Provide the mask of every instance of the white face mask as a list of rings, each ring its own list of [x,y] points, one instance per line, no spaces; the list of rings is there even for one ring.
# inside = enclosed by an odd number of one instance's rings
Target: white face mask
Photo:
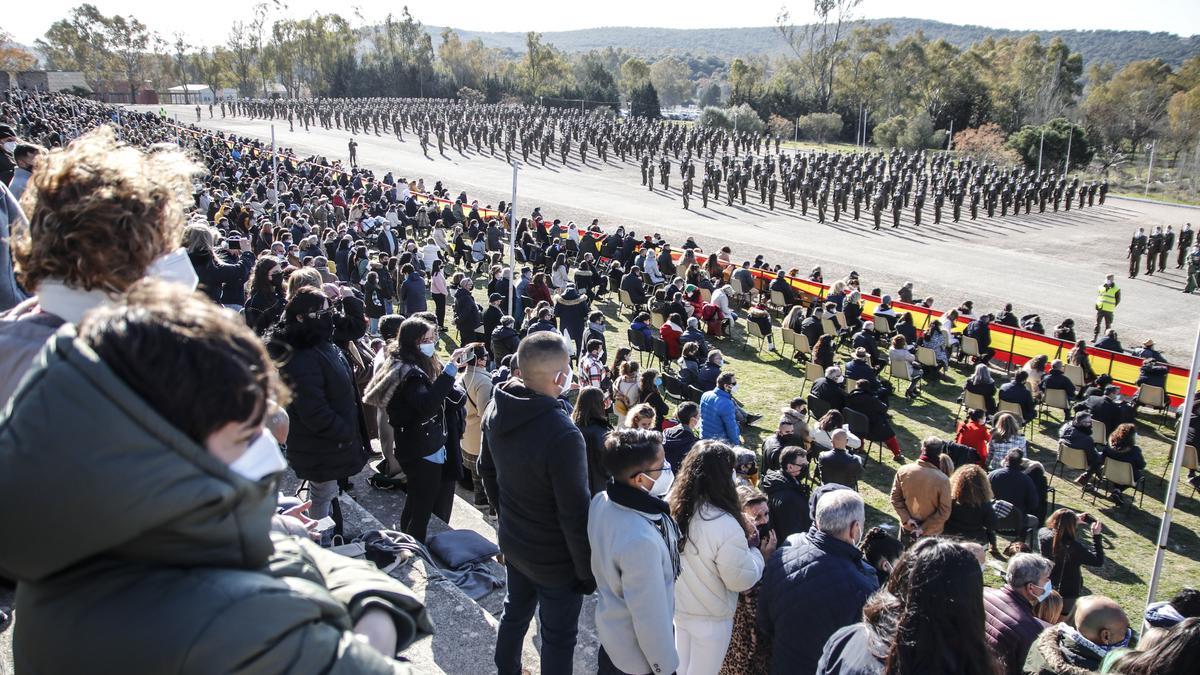
[[[565,371],[559,371],[564,377],[562,385],[562,389],[559,396],[566,394],[570,390],[573,380],[573,371],[569,368]]]
[[[736,383],[732,385],[730,389],[730,393],[731,395],[736,393],[738,389],[738,383],[737,385]]]
[[[659,474],[658,478],[654,482],[649,491],[650,495],[661,499],[665,499],[674,482],[674,478],[673,471],[668,463]]]
[[[4,142],[3,146],[6,152],[10,153],[14,152],[17,146],[16,142],[11,141],[9,142]]]
[[[264,429],[260,435],[249,444],[245,452],[229,466],[230,470],[249,480],[256,482],[269,475],[281,472],[287,468],[287,463],[274,436],[268,431]]]
[[[427,357],[431,357],[435,354],[436,344],[434,343],[422,343],[419,348],[422,354]]]
[[[181,247],[161,256],[153,262],[147,270],[146,276],[170,282],[181,284],[194,291],[198,285],[198,276],[187,254],[187,250]]]
[[[1039,595],[1037,599],[1038,602],[1042,602],[1049,596],[1052,591],[1052,584],[1049,580],[1044,584],[1042,592]]]

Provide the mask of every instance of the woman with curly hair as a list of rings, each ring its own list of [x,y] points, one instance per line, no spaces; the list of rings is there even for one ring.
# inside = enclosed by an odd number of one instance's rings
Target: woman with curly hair
[[[773,532],[760,539],[757,529],[744,518],[733,480],[735,456],[730,446],[718,441],[699,441],[686,456],[670,494],[671,513],[679,526],[682,573],[676,583],[675,638],[680,661],[679,675],[714,675],[720,668],[731,637],[738,594],[751,588],[761,578],[765,560],[775,551],[776,543]]]
[[[943,534],[990,545],[992,549],[996,549],[995,536],[996,518],[992,503],[993,496],[987,474],[981,467],[975,464],[965,464],[954,471],[950,478],[952,506],[950,516],[943,529]]]

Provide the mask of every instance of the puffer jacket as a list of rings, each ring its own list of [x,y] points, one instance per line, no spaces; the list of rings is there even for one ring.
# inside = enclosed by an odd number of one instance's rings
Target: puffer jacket
[[[786,673],[811,673],[815,671],[825,643],[834,632],[861,619],[862,609],[868,597],[878,589],[878,581],[874,570],[863,561],[861,552],[854,546],[827,533],[814,529],[799,537],[793,537],[791,545],[780,547],[768,562],[758,600],[757,618],[760,631],[772,637],[771,673],[779,675]]]
[[[733,516],[706,503],[701,505],[690,521],[686,535],[687,540],[681,555],[682,570],[675,587],[676,615],[680,616],[715,620],[732,619],[736,609],[738,594],[753,587],[763,574],[764,562],[761,552],[748,544],[745,530]]]
[[[1030,675],[1090,675],[1098,672],[1103,659],[1071,638],[1061,624],[1047,627],[1037,639],[1030,650],[1022,671]]]
[[[13,642],[16,671],[26,673],[112,673],[201,674],[216,673],[402,673],[408,670],[356,640],[350,629],[367,608],[377,605],[393,615],[402,646],[432,629],[417,599],[403,586],[370,565],[325,551],[308,542],[268,533],[276,501],[271,481],[249,482],[159,416],[65,327],[47,346],[0,421],[0,513],[38,515],[0,519],[0,538],[21,544],[0,547],[0,574],[19,581]]]
[[[1019,675],[1030,648],[1045,626],[1033,613],[1031,604],[1006,584],[1000,589],[985,589],[984,594],[985,622],[985,638],[992,652],[1005,663],[1005,672],[1011,675]]]
[[[293,390],[293,399],[287,408],[291,423],[287,449],[288,462],[299,478],[317,482],[344,479],[360,471],[369,457],[366,441],[366,427],[352,370],[342,351],[331,342],[323,342],[315,346],[294,350],[280,368],[283,379]]]

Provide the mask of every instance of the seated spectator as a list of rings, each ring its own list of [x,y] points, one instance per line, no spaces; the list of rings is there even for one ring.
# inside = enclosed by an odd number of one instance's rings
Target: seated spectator
[[[963,335],[975,338],[978,343],[981,356],[977,358],[977,362],[984,364],[988,364],[994,355],[994,350],[990,348],[990,331],[991,315],[985,314],[978,319],[970,323],[963,331]]]
[[[287,404],[289,395],[260,340],[239,317],[174,284],[146,283],[88,314],[78,325],[77,337],[60,333],[47,345],[26,384],[13,399],[0,438],[0,498],[5,514],[34,508],[39,517],[0,519],[4,539],[28,545],[0,547],[0,568],[21,587],[15,605],[23,626],[12,638],[19,662],[34,672],[279,672],[282,664],[319,663],[329,670],[349,672],[400,672],[396,657],[410,642],[431,632],[433,627],[414,593],[366,561],[349,559],[323,550],[308,539],[271,532],[277,492],[268,486],[288,467],[268,422],[273,406]],[[62,494],[95,496],[85,518]],[[94,640],[87,649],[64,649],[52,634],[69,641]],[[180,396],[181,381],[201,396]],[[154,649],[145,649],[146,635],[154,635]],[[64,414],[78,424],[60,424]],[[64,475],[61,461],[75,468]]]
[[[667,349],[668,358],[673,359],[679,359],[682,353],[681,340],[683,331],[680,325],[683,321],[681,316],[676,313],[671,313],[664,324],[659,328],[659,335],[666,345]]]
[[[891,383],[878,378],[877,370],[868,363],[868,354],[864,349],[860,348],[855,350],[852,360],[846,364],[846,377],[853,381],[864,381],[868,383],[867,389],[885,404],[887,403],[891,393]]]
[[[983,580],[976,554],[963,545],[933,538],[918,543],[898,559],[885,589],[872,596],[863,607],[861,622],[849,625],[834,633],[825,644],[816,672],[826,675],[851,675],[863,673],[994,673],[995,663],[979,627],[983,622]]]
[[[1143,359],[1148,359],[1156,362],[1167,363],[1167,361],[1162,354],[1154,349],[1154,339],[1146,339],[1140,348],[1133,350],[1132,356]]]
[[[866,380],[858,380],[854,390],[847,395],[845,401],[845,409],[853,409],[863,414],[868,418],[869,430],[866,436],[866,440],[884,443],[893,455],[893,460],[902,461],[901,450],[888,416],[888,407],[871,391],[870,382]]]
[[[810,490],[807,484],[803,481],[808,472],[808,463],[806,449],[798,446],[787,446],[779,455],[780,468],[767,471],[760,484],[760,488],[767,495],[770,514],[770,522],[778,541],[782,542],[791,535],[807,531],[811,524],[808,505]]]
[[[695,343],[698,348],[698,356],[701,360],[707,357],[709,347],[703,332],[700,329],[700,320],[694,316],[687,319],[687,327],[679,337],[679,342],[682,350],[688,343]]]
[[[949,352],[951,345],[948,332],[943,327],[942,321],[934,318],[930,323],[929,328],[919,341],[918,344],[933,350],[936,361],[938,365],[938,370],[943,370],[949,366]],[[927,379],[936,374],[927,374]]]
[[[741,442],[741,435],[736,416],[736,405],[733,400],[733,394],[736,390],[737,382],[736,373],[724,372],[718,376],[715,388],[704,393],[700,401],[701,421],[701,438],[707,440],[716,440],[738,446]]]
[[[1048,390],[1055,389],[1059,389],[1065,392],[1068,404],[1075,398],[1076,387],[1067,376],[1063,373],[1063,361],[1056,359],[1050,363],[1050,369],[1045,375],[1039,384],[1039,388],[1043,393]]]
[[[639,268],[634,268],[621,279],[620,288],[628,293],[632,302],[636,306],[645,306],[648,301],[646,289],[643,279],[643,271]],[[535,276],[535,288],[537,282]],[[535,302],[538,298],[534,296]]]
[[[1133,423],[1121,423],[1109,434],[1109,446],[1103,449],[1103,458],[1130,463],[1133,468],[1134,482],[1141,480],[1146,464],[1141,448],[1136,443],[1136,429]],[[1125,487],[1120,486],[1109,496],[1118,503],[1122,503]]]
[[[824,377],[819,378],[813,382],[809,395],[821,400],[829,405],[831,410],[841,410],[845,405],[846,393],[843,384],[844,378],[840,368],[834,366],[826,369]]]
[[[795,290],[788,281],[783,271],[779,271],[770,283],[769,290],[775,292],[783,294],[784,308],[798,303]]]
[[[1074,626],[1063,623],[1046,628],[1040,635],[1030,650],[1022,671],[1031,675],[1074,675],[1078,673],[1098,672],[1105,657],[1111,650],[1127,647],[1132,637],[1132,631],[1126,614],[1117,603],[1107,597],[1091,595],[1080,599],[1074,614]]]
[[[856,492],[845,489],[830,489],[816,497],[815,528],[802,536],[797,537],[768,560],[758,607],[758,625],[771,638],[772,652],[771,673],[815,672],[825,641],[838,630],[857,621],[867,599],[879,587],[874,571],[863,562],[862,554],[856,547],[862,535],[865,518],[863,500]],[[796,626],[805,626],[802,632],[797,631]]]
[[[1046,520],[1046,526],[1038,531],[1038,544],[1041,555],[1052,561],[1054,567],[1050,578],[1055,581],[1056,589],[1064,599],[1063,618],[1069,616],[1082,589],[1082,565],[1099,566],[1104,562],[1102,542],[1102,524],[1088,513],[1078,514],[1069,509],[1059,508]],[[1089,529],[1092,539],[1090,547],[1077,540],[1077,530],[1081,524]]]
[[[860,548],[863,554],[865,562],[875,570],[876,576],[881,588],[885,587],[890,574],[895,567],[904,550],[901,542],[890,534],[883,527],[873,527],[864,535]]]
[[[1000,589],[984,589],[983,594],[985,618],[985,635],[988,646],[1003,665],[1005,674],[1020,675],[1028,653],[1042,630],[1043,624],[1034,616],[1033,607],[1051,593],[1051,578],[1052,563],[1047,559],[1033,553],[1019,553],[1009,560],[1005,576],[1005,583]]]
[[[1089,394],[1084,402],[1084,407],[1092,416],[1095,421],[1104,423],[1106,431],[1115,430],[1117,426],[1126,421],[1132,421],[1134,417],[1134,411],[1132,405],[1123,401],[1119,387],[1110,383],[1103,374],[1097,381],[1097,386],[1104,380],[1109,383],[1104,384],[1100,389],[1102,395]]]
[[[1145,618],[1147,623],[1154,628],[1168,629],[1189,618],[1200,617],[1200,591],[1192,588],[1184,588],[1168,601],[1158,602],[1150,604],[1145,611]]]
[[[877,334],[874,329],[874,324],[871,320],[863,323],[862,330],[852,336],[851,345],[851,349],[855,350],[856,355],[860,349],[865,351],[866,356],[869,360],[873,368],[877,369],[883,367],[882,359],[879,353],[879,347],[877,338]]]
[[[1075,414],[1073,419],[1066,422],[1060,427],[1059,436],[1059,441],[1069,447],[1084,451],[1088,461],[1089,470],[1077,478],[1077,482],[1081,484],[1087,484],[1093,474],[1101,469],[1103,461],[1103,454],[1096,449],[1092,430],[1093,418],[1086,410]]]
[[[740,445],[733,448],[735,455],[734,478],[736,487],[755,487],[758,477],[757,459],[753,451]]]
[[[823,452],[819,455],[818,464],[822,483],[842,484],[857,491],[859,481],[863,474],[863,459],[848,452],[848,432],[838,427],[830,433],[831,449]]]
[[[663,444],[666,458],[673,470],[677,472],[682,465],[687,454],[698,440],[697,431],[700,421],[698,404],[690,401],[685,401],[678,406],[676,414],[677,424],[663,431]]]
[[[653,368],[642,371],[639,381],[638,402],[652,406],[655,413],[655,419],[654,430],[661,430],[669,412],[669,408],[660,391],[662,384],[662,379],[659,372]]]
[[[1078,340],[1068,354],[1067,360],[1067,364],[1077,366],[1083,371],[1084,385],[1090,384],[1095,381],[1097,376],[1091,365],[1087,350],[1087,346],[1085,340]]]
[[[679,367],[679,378],[682,384],[686,387],[690,386],[697,387],[699,382],[700,364],[701,358],[699,354],[699,346],[695,343],[685,343],[682,348],[682,353],[678,363]]]
[[[1105,333],[1103,337],[1093,343],[1094,348],[1121,353],[1124,351],[1122,346],[1118,338],[1117,332],[1113,329],[1108,329]]]
[[[1073,319],[1069,318],[1065,318],[1060,324],[1055,327],[1054,338],[1059,340],[1073,343],[1077,341],[1075,330],[1075,323]]]
[[[1015,373],[1013,380],[1001,386],[998,393],[999,400],[1017,404],[1021,407],[1022,422],[1034,419],[1037,415],[1036,404],[1032,394],[1027,385],[1029,375],[1028,371],[1021,369]]]
[[[986,364],[982,363],[976,365],[973,373],[966,381],[964,385],[964,391],[980,395],[985,399],[985,412],[989,415],[994,414],[996,410],[995,396],[996,388],[990,371]]]
[[[911,312],[905,312],[899,316],[894,328],[895,332],[900,336],[904,337],[908,345],[916,345],[918,338],[918,334]]]
[[[1061,595],[1056,590],[1052,590],[1048,596],[1036,604],[1034,608],[1034,614],[1043,624],[1050,625],[1058,623],[1062,615],[1063,600]],[[1027,547],[1023,541],[1019,543]]]
[[[773,325],[767,308],[763,305],[759,304],[751,308],[747,315],[747,321],[756,325],[765,337],[768,351],[774,352],[776,350],[773,339]]]
[[[992,504],[993,497],[987,475],[978,465],[968,464],[956,469],[950,477],[951,493],[951,511],[943,529],[943,534],[979,543],[990,547],[994,554],[998,554],[995,535],[996,517]]]
[[[641,333],[645,337],[646,344],[650,344],[655,336],[655,331],[650,322],[651,318],[649,312],[639,312],[630,326],[631,330]]]
[[[816,343],[812,346],[811,355],[812,362],[817,364],[824,368],[828,368],[835,365],[836,351],[832,336],[828,334],[823,334],[817,338]]]
[[[1135,383],[1139,388],[1145,385],[1155,386],[1165,388],[1166,384],[1166,377],[1169,371],[1169,367],[1165,362],[1161,362],[1151,358],[1145,358],[1140,368],[1138,377]]]
[[[1027,442],[1021,431],[1019,419],[1010,413],[1005,412],[998,415],[994,418],[986,455],[988,469],[994,469],[1004,464],[1004,458],[1011,451],[1018,450],[1024,453],[1027,446]]]
[[[1023,471],[1024,451],[1013,449],[1005,456],[1001,467],[990,472],[988,476],[994,498],[1011,504],[1025,517],[1017,538],[1023,541],[1026,529],[1037,526],[1038,522],[1036,515],[1040,499],[1034,480]]]
[[[938,467],[945,441],[931,435],[922,442],[921,454],[916,462],[904,465],[896,472],[890,494],[891,503],[898,517],[902,530],[901,541],[912,541],[923,536],[935,536],[941,533],[951,510],[951,492],[948,476]]]
[[[1020,321],[1014,312],[1012,303],[1007,303],[1004,308],[996,317],[995,321],[1001,325],[1012,327],[1020,327]]]
[[[764,471],[781,470],[780,455],[783,449],[789,446],[797,445],[799,440],[796,435],[796,426],[792,415],[786,414],[780,417],[776,432],[764,440],[761,446],[760,452],[763,462]]]
[[[716,387],[716,383],[721,371],[724,362],[723,355],[720,351],[715,349],[709,352],[707,359],[704,365],[700,367],[696,387],[702,391],[710,391]]]
[[[905,398],[912,401],[920,394],[919,383],[922,376],[922,366],[918,363],[915,355],[908,347],[908,343],[903,335],[897,335],[892,338],[892,346],[889,352],[889,361],[894,362],[900,362],[904,364],[904,371],[907,375],[909,385],[905,393]]]
[[[862,442],[858,437],[851,433],[840,411],[836,409],[831,409],[815,423],[811,433],[813,443],[827,449],[832,447],[832,440],[831,435],[834,430],[841,429],[846,431],[846,447],[852,453],[860,450]]]
[[[969,412],[965,423],[960,423],[956,433],[955,442],[973,449],[977,452],[982,465],[986,467],[988,462],[987,455],[991,434],[984,422],[986,416],[984,411],[976,409]]]

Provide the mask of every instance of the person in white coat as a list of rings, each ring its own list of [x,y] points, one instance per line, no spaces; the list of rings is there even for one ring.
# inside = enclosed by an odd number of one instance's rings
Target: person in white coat
[[[597,672],[601,675],[612,675],[674,672],[679,664],[673,637],[674,583],[680,572],[679,532],[663,499],[672,483],[672,468],[666,461],[660,433],[648,430],[627,428],[608,433],[602,452],[602,463],[611,476],[606,488],[592,498],[588,520],[588,535],[591,548],[591,567],[597,584],[596,629],[601,646]]]
[[[670,493],[671,513],[680,528],[681,573],[675,585],[675,642],[679,657],[678,675],[715,675],[720,669],[730,640],[739,593],[750,589],[761,577],[765,561],[776,549],[775,535],[769,531],[761,539],[756,529],[743,518],[733,480],[735,457],[733,450],[723,442],[707,440],[697,443],[686,456]]]
[[[665,280],[660,270],[655,253],[654,248],[649,248],[645,256],[643,267],[648,283],[653,286],[657,286],[663,284]]]

